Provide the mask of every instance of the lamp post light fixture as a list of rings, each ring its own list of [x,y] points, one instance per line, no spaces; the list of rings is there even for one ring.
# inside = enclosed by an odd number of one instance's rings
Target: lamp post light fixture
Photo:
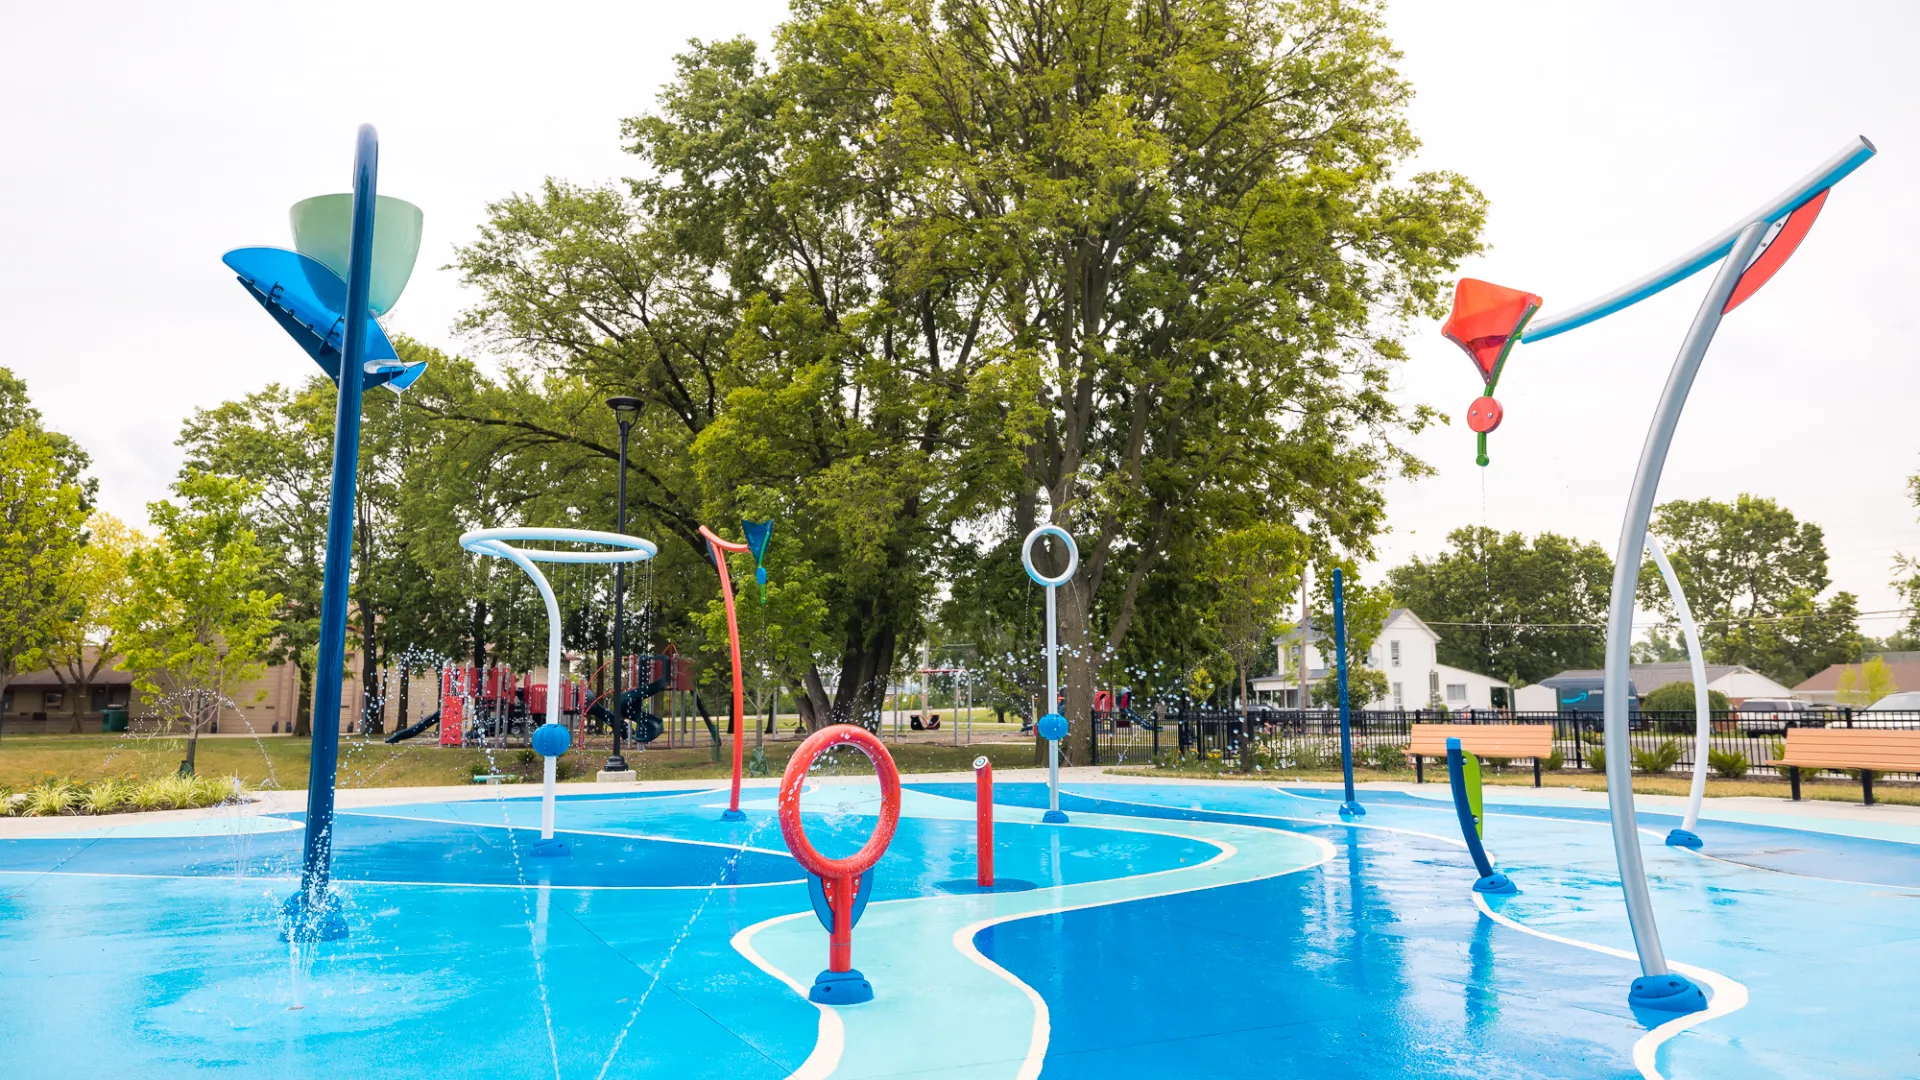
[[[604,767],[607,773],[626,773],[630,768],[621,753],[621,733],[625,720],[622,697],[624,668],[624,562],[615,567],[613,654],[613,747]],[[625,535],[627,454],[630,431],[644,402],[636,397],[616,396],[607,399],[606,404],[614,413],[619,429],[619,440],[616,508],[616,532]]]

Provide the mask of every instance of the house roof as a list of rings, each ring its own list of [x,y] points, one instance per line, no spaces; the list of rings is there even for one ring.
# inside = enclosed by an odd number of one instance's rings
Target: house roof
[[[1441,636],[1428,624],[1409,608],[1400,607],[1390,609],[1383,623],[1383,628],[1390,626],[1396,621],[1403,616],[1411,620],[1421,629],[1437,641]]]
[[[1890,652],[1879,657],[1885,662],[1894,681],[1895,690],[1920,689],[1920,653],[1908,652]],[[1840,673],[1852,668],[1857,672],[1861,664],[1835,664],[1815,674],[1793,688],[1797,692],[1837,692]]]
[[[1687,661],[1630,665],[1630,678],[1637,692],[1643,695],[1670,683],[1693,681],[1691,666]],[[1604,677],[1604,669],[1569,669],[1549,678],[1541,680],[1540,685],[1557,686],[1567,682],[1599,680]],[[1705,664],[1705,670],[1709,685],[1730,674],[1743,673],[1766,676],[1743,665]]]
[[[65,671],[56,672],[53,667],[47,666],[20,674],[8,682],[8,687],[47,688],[61,688],[64,684],[61,677]],[[114,655],[88,682],[93,686],[112,686],[131,685],[133,680],[132,673],[116,668],[123,658]],[[84,662],[90,666],[96,658],[98,650],[88,646],[83,655]]]

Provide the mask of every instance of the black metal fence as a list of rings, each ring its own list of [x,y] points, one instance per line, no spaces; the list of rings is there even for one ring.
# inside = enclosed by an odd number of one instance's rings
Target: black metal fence
[[[1264,769],[1318,770],[1340,768],[1340,724],[1337,710],[1289,710],[1254,708],[1243,722],[1240,711],[1176,705],[1157,723],[1152,711],[1110,714],[1096,719],[1095,764],[1122,764],[1174,758],[1239,767],[1249,728],[1253,761]],[[1417,710],[1353,711],[1350,725],[1356,766],[1403,771],[1411,763],[1405,752],[1414,723],[1491,724],[1548,724],[1554,728],[1553,746],[1560,760],[1547,763],[1549,768],[1595,772],[1603,768],[1602,717],[1597,713],[1446,712]],[[1842,709],[1801,713],[1714,712],[1709,746],[1711,775],[1773,777],[1784,773],[1764,764],[1780,756],[1789,727],[1815,727],[1920,730],[1920,712],[1871,712]],[[1629,716],[1629,741],[1637,773],[1689,774],[1694,764],[1696,717],[1692,712],[1634,712]],[[1920,779],[1920,774],[1884,774],[1889,778]]]

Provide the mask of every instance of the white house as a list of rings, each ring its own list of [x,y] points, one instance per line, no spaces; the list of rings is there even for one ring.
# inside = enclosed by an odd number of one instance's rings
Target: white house
[[[1454,712],[1464,709],[1488,710],[1506,703],[1508,686],[1504,681],[1437,662],[1438,634],[1408,608],[1391,609],[1367,656],[1349,658],[1387,676],[1388,695],[1363,707],[1373,711],[1426,708],[1442,705]],[[1279,642],[1277,674],[1249,682],[1251,691],[1281,707],[1298,707],[1300,642],[1297,632]],[[1309,696],[1312,685],[1331,676],[1322,633],[1310,624],[1305,652]]]

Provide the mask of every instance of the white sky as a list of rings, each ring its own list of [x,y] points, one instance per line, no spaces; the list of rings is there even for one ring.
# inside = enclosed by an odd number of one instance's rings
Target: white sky
[[[10,3],[0,41],[0,323],[8,330],[0,361],[27,379],[38,407],[93,454],[106,509],[138,521],[175,475],[179,424],[192,409],[309,374],[310,363],[234,284],[218,257],[232,246],[287,243],[286,207],[300,197],[347,188],[354,125],[370,120],[382,131],[382,190],[426,209],[424,253],[392,326],[443,347],[466,297],[444,265],[483,219],[485,203],[554,176],[590,183],[632,174],[636,162],[619,151],[618,121],[647,109],[688,37],[766,36],[786,10],[782,0],[705,0],[701,3],[389,3],[333,3],[320,23],[298,6],[249,3]],[[1778,2],[1543,4],[1402,0],[1389,22],[1419,96],[1412,117],[1426,144],[1421,165],[1463,171],[1490,196],[1489,251],[1464,272],[1543,294],[1548,313],[1606,290],[1675,256],[1811,169],[1857,133],[1882,152],[1837,189],[1809,239],[1779,277],[1724,324],[1696,387],[1669,461],[1661,498],[1768,494],[1827,530],[1834,579],[1872,610],[1897,606],[1886,584],[1894,551],[1920,552],[1920,528],[1903,483],[1920,465],[1913,415],[1920,379],[1902,310],[1920,283],[1914,260],[1920,5]],[[1491,439],[1492,467],[1476,469],[1463,412],[1479,388],[1467,361],[1432,328],[1417,335],[1401,392],[1452,413],[1455,423],[1416,441],[1439,476],[1390,488],[1393,531],[1381,544],[1385,564],[1439,549],[1447,529],[1480,520],[1502,529],[1553,530],[1614,546],[1628,484],[1655,398],[1707,279],[1703,274],[1622,315],[1516,352],[1501,382],[1507,421]]]

